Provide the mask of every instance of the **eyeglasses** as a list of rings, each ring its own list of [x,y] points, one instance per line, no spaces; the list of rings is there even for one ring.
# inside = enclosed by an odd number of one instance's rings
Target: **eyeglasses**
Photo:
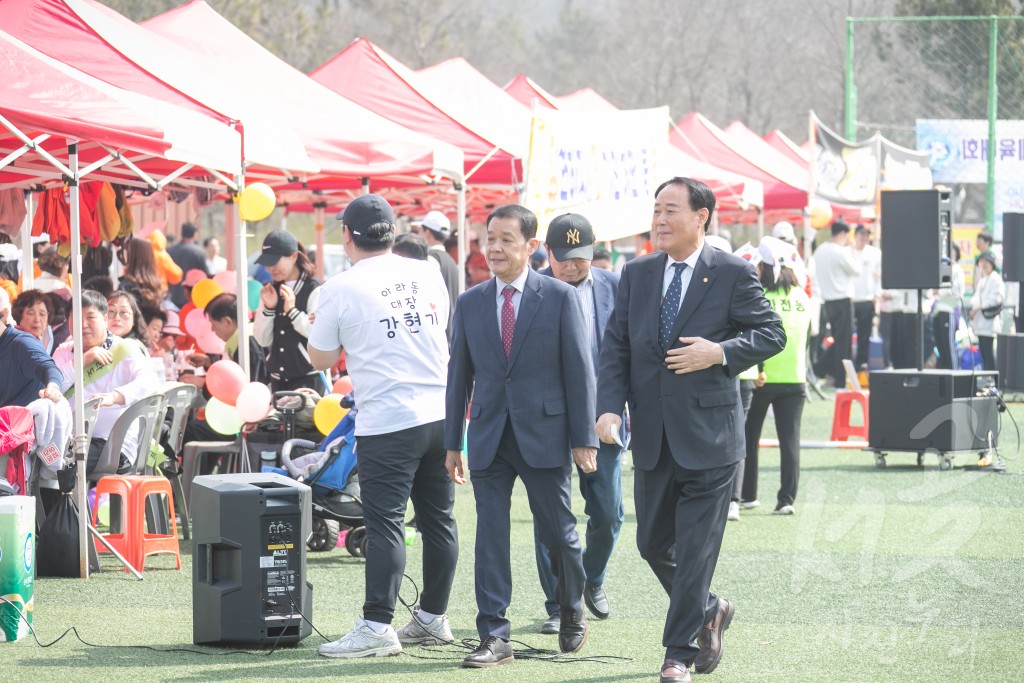
[[[123,320],[130,320],[133,316],[132,311],[128,310],[108,310],[107,314],[107,318],[115,318]]]

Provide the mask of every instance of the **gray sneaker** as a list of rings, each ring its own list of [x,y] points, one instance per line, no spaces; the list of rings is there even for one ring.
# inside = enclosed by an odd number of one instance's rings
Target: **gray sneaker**
[[[782,505],[774,510],[772,514],[777,515],[787,516],[795,514],[795,509],[793,505]]]
[[[396,655],[402,653],[402,647],[395,630],[389,625],[384,634],[378,634],[360,617],[355,626],[350,632],[333,642],[321,644],[318,648],[318,655],[335,658],[353,658]]]
[[[420,610],[418,606],[413,610],[413,616],[406,625],[397,630],[398,641],[406,645],[444,645],[454,642],[447,615],[441,615],[437,617],[429,624],[422,623],[418,617]]]

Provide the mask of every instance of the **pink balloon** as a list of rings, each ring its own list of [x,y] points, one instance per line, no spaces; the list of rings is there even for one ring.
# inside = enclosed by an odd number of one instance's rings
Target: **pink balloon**
[[[189,335],[197,340],[209,334],[212,334],[212,329],[203,309],[197,309],[190,310],[184,320],[185,329]]]
[[[205,334],[196,338],[196,343],[203,352],[207,354],[215,354],[220,355],[224,353],[225,349],[225,342],[218,337],[214,332],[210,331]]]
[[[248,379],[240,366],[235,362],[227,359],[223,359],[212,364],[206,374],[206,386],[212,396],[229,405],[235,406],[238,395],[248,383]]]
[[[237,290],[237,275],[235,271],[231,270],[227,270],[217,274],[213,278],[214,281],[221,286],[224,293],[236,294]]]
[[[249,423],[258,422],[266,417],[271,411],[272,393],[266,385],[254,381],[244,387],[236,400],[236,406],[238,413],[242,420]]]

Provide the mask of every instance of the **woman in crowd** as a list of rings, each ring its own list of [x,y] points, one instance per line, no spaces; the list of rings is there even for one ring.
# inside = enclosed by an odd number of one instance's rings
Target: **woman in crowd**
[[[996,269],[995,257],[990,250],[979,255],[978,272],[980,278],[975,284],[974,291],[970,303],[970,317],[971,327],[978,339],[984,370],[996,371],[996,360],[994,352],[994,337],[1001,329],[1002,316],[1001,311],[1005,297],[1005,284]]]
[[[56,246],[51,246],[41,253],[37,261],[41,274],[35,280],[34,285],[36,289],[47,293],[59,290],[71,291],[67,283],[69,264],[69,260],[58,255]]]
[[[261,289],[259,306],[255,316],[254,336],[259,344],[269,349],[267,361],[272,391],[291,390],[304,387],[324,393],[327,388],[320,373],[315,371],[309,359],[306,346],[319,296],[320,282],[313,277],[314,268],[300,243],[289,232],[273,231],[267,235],[256,263],[265,267],[273,279]]]
[[[745,426],[747,455],[745,461],[742,496],[748,507],[757,499],[758,465],[758,443],[769,406],[773,409],[780,446],[781,485],[773,515],[793,515],[799,475],[800,430],[805,398],[807,336],[810,324],[809,297],[800,287],[798,277],[791,266],[800,261],[794,246],[772,237],[764,237],[759,247],[762,260],[758,267],[760,279],[767,299],[781,319],[787,336],[786,345],[782,352],[764,362],[757,380]]]
[[[47,353],[53,354],[54,347],[52,331],[49,324],[53,316],[52,304],[48,295],[38,290],[32,289],[23,292],[14,300],[11,310],[12,316],[16,322],[18,329],[29,333],[36,337],[42,344]]]
[[[125,255],[125,273],[120,279],[118,289],[133,294],[139,303],[160,307],[167,294],[167,290],[157,271],[152,245],[145,239],[130,239],[122,249]]]
[[[107,329],[113,334],[123,339],[133,339],[139,341],[148,350],[150,341],[148,328],[143,318],[138,304],[132,295],[124,291],[115,291],[107,299],[108,306],[106,315]]]

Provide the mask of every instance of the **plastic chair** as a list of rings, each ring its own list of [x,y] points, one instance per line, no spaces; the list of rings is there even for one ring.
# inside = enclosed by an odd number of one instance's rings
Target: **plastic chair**
[[[843,365],[846,373],[848,390],[836,390],[833,420],[830,441],[848,441],[851,436],[867,441],[869,432],[869,391],[862,389],[858,375],[852,361],[844,358]],[[854,425],[850,423],[851,409],[854,404],[860,405],[863,417],[863,425]]]
[[[196,475],[196,465],[200,455],[215,453],[232,455],[237,458],[241,452],[242,435],[239,435],[234,441],[197,441],[186,444],[183,451],[181,482],[185,509],[189,509],[192,483]]]
[[[179,383],[171,386],[163,392],[165,403],[165,422],[167,413],[171,414],[171,420],[168,437],[168,444],[175,454],[174,471],[165,470],[165,475],[171,480],[172,488],[178,507],[181,511],[182,532],[184,540],[190,540],[189,520],[190,516],[182,485],[182,471],[176,459],[183,457],[182,452],[185,430],[191,411],[192,404],[198,389],[192,384]]]
[[[175,516],[174,499],[170,482],[163,476],[134,475],[123,478],[130,482],[131,488],[129,523],[129,534],[130,562],[139,572],[144,571],[145,558],[152,555],[170,553],[175,555],[177,570],[181,569],[180,551]],[[167,496],[167,533],[159,530],[147,533],[145,521],[147,513],[155,509],[164,510],[162,505],[153,506],[149,504],[152,496]]]

